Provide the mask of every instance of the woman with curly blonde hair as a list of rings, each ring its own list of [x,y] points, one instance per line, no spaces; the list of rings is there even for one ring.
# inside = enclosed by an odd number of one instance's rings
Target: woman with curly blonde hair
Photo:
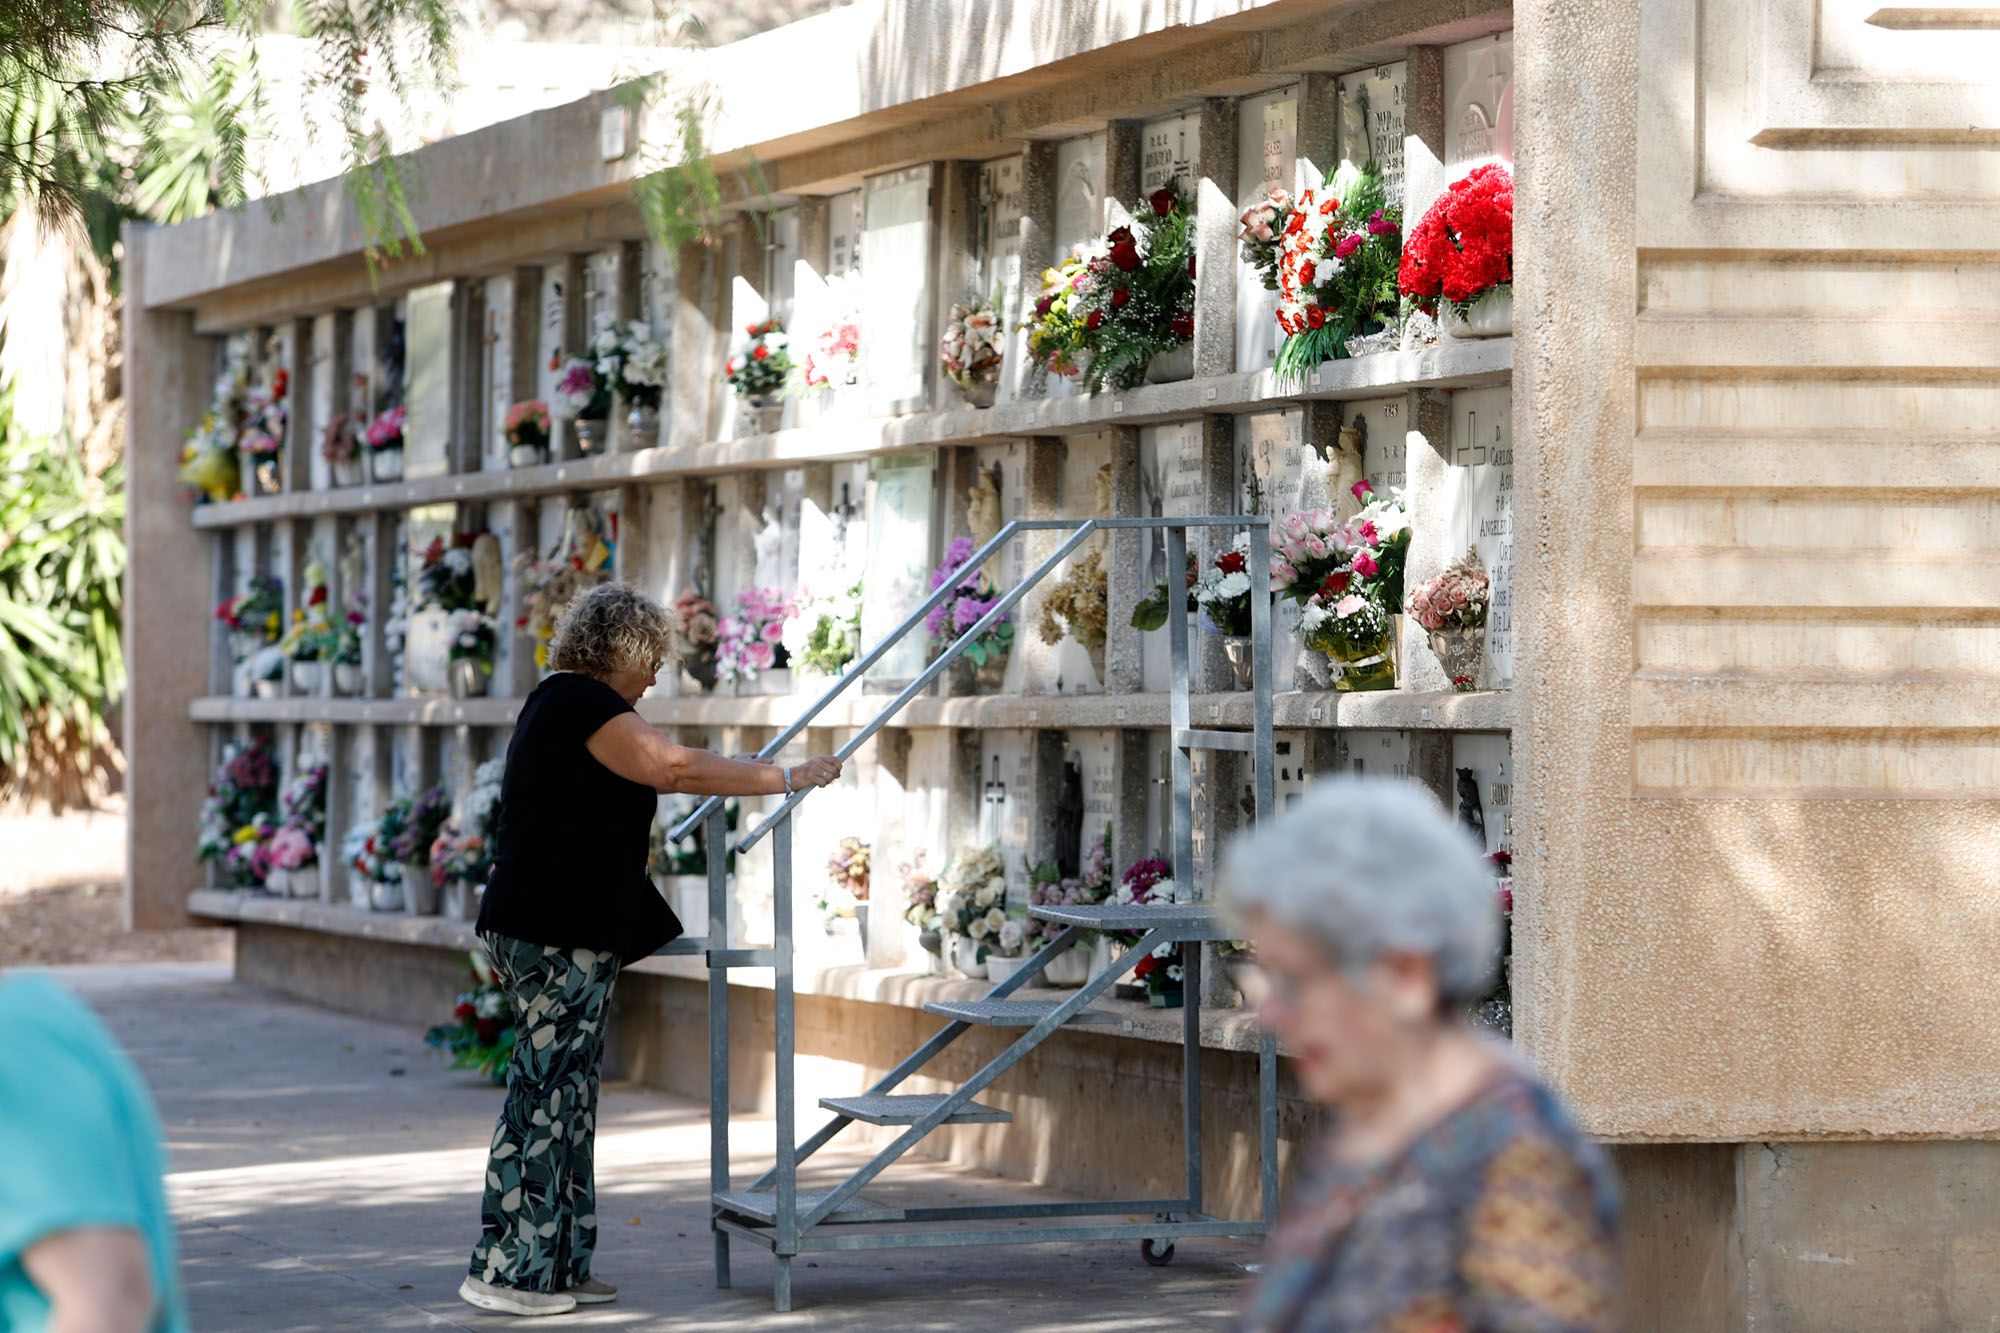
[[[592,1168],[596,1102],[609,998],[620,966],[656,952],[682,931],[647,874],[648,841],[659,792],[727,796],[778,795],[834,782],[842,770],[838,758],[817,756],[789,768],[674,744],[640,718],[634,706],[677,655],[677,628],[672,613],[626,585],[604,584],[586,591],[564,612],[550,648],[551,673],[524,700],[508,749],[496,824],[495,858],[476,928],[513,1007],[516,1034],[504,1108],[489,1149],[481,1231],[460,1296],[478,1308],[518,1315],[549,1315],[615,1299],[617,1289],[590,1276],[596,1229]]]

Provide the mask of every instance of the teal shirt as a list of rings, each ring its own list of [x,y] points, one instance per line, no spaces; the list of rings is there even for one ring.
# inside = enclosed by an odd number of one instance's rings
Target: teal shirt
[[[186,1333],[188,1326],[178,1279],[173,1225],[164,1200],[161,1128],[142,1077],[89,1006],[45,974],[17,973],[0,978],[0,1331],[38,1333],[47,1326],[50,1305],[25,1272],[21,1255],[38,1241],[63,1230],[84,1227],[125,1227],[141,1233],[150,1253],[159,1312],[154,1333]]]

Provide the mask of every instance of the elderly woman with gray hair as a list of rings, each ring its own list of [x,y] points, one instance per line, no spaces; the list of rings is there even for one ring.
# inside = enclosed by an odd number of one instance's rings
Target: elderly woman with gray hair
[[[1332,1112],[1330,1134],[1309,1150],[1273,1237],[1242,1328],[1254,1333],[1369,1333],[1391,1330],[1478,1333],[1592,1333],[1617,1327],[1616,1190],[1606,1158],[1505,1046],[1474,1032],[1461,1016],[1489,987],[1498,952],[1499,920],[1494,879],[1468,838],[1421,789],[1407,782],[1341,778],[1318,783],[1291,810],[1237,842],[1222,874],[1226,905],[1248,933],[1264,985],[1260,1014],[1290,1052],[1302,1092]]]
[[[549,1315],[615,1299],[617,1290],[590,1274],[596,1229],[593,1183],[595,1113],[609,997],[620,966],[653,953],[683,932],[647,874],[648,843],[659,792],[727,796],[773,796],[831,783],[841,775],[839,759],[819,756],[787,768],[674,744],[640,718],[634,707],[665,665],[678,661],[673,614],[627,586],[610,584],[594,587],[572,602],[556,629],[549,656],[552,672],[523,702],[508,749],[496,823],[494,862],[476,928],[512,1005],[516,1032],[505,1104],[491,1144],[482,1207],[482,1231],[459,1295],[478,1308],[518,1315]]]

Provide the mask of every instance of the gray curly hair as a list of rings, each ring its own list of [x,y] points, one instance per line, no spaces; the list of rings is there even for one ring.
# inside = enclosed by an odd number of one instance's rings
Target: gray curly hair
[[[560,618],[549,647],[549,667],[602,678],[618,671],[644,672],[656,662],[674,663],[680,660],[678,627],[673,613],[625,583],[605,583],[594,586],[575,598]]]
[[[1499,945],[1499,906],[1493,876],[1469,837],[1424,789],[1406,780],[1341,776],[1316,781],[1290,809],[1236,841],[1220,876],[1223,906],[1236,918],[1259,914],[1315,940],[1338,967],[1354,973],[1390,951],[1430,957],[1442,999],[1452,1003],[1477,1000],[1490,986]]]

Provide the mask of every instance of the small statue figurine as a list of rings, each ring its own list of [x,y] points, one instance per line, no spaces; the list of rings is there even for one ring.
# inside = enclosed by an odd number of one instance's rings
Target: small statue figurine
[[[1345,523],[1363,506],[1353,492],[1354,485],[1364,479],[1364,457],[1366,430],[1363,420],[1357,417],[1354,422],[1340,425],[1338,439],[1329,470],[1329,494],[1337,516]]]
[[[1486,843],[1486,831],[1481,800],[1474,770],[1470,768],[1456,768],[1456,774],[1459,799],[1458,818],[1460,823],[1472,832],[1482,850]]]
[[[489,532],[480,534],[475,540],[472,549],[475,599],[489,616],[498,616],[503,598],[505,567],[501,547],[497,538]]]
[[[780,567],[784,532],[779,516],[768,503],[761,510],[761,525],[752,538],[754,558],[754,577],[760,585],[777,586],[785,581]]]
[[[1055,841],[1057,870],[1062,877],[1075,877],[1080,871],[1084,809],[1083,773],[1078,758],[1065,759],[1062,786],[1055,813]]]
[[[1001,502],[997,483],[998,467],[991,469],[979,469],[976,479],[967,494],[967,526],[976,548],[983,546],[997,534],[1002,524]]]

